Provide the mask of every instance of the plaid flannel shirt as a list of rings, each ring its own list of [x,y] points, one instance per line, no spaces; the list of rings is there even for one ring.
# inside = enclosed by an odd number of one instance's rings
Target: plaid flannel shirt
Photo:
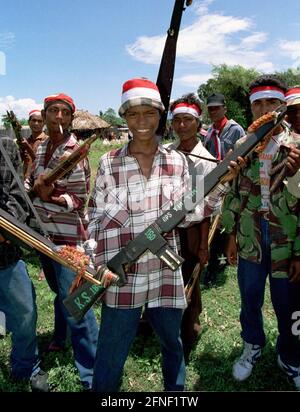
[[[106,153],[100,160],[95,186],[89,202],[89,216],[90,220],[88,226],[89,238],[96,240],[95,259],[96,266],[107,263],[114,256],[131,240],[144,230],[173,205],[174,201],[180,198],[186,189],[188,181],[188,167],[185,157],[181,154],[175,151],[168,152],[163,146],[159,145],[153,163],[150,177],[146,179],[143,175],[137,160],[128,153],[128,144],[120,149]],[[149,307],[159,307],[186,308],[186,303],[181,268],[173,272],[158,258],[148,250],[131,266],[127,275],[127,284],[121,287],[111,286],[106,292],[104,298],[105,303],[110,307],[127,308],[141,307],[145,304]],[[177,231],[173,230],[164,236],[173,250],[178,253],[179,247],[179,239]]]

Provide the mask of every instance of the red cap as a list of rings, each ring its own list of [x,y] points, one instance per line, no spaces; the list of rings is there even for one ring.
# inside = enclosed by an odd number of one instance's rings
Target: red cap
[[[47,107],[48,107],[55,102],[59,101],[67,104],[71,109],[72,113],[74,113],[76,109],[75,106],[73,99],[69,96],[65,94],[61,93],[53,95],[51,95],[45,98],[44,101],[44,108],[46,111]]]

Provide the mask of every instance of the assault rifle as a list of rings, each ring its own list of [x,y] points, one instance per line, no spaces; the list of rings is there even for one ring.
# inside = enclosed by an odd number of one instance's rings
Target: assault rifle
[[[116,274],[120,277],[119,286],[124,285],[126,280],[126,268],[134,262],[145,252],[149,250],[164,262],[171,270],[175,271],[184,260],[170,248],[166,240],[162,235],[169,232],[177,226],[184,218],[187,214],[195,208],[196,204],[201,202],[218,184],[224,180],[229,172],[228,168],[231,161],[236,161],[239,156],[244,157],[248,155],[253,149],[283,121],[286,111],[286,107],[284,106],[277,109],[277,116],[271,120],[257,128],[254,132],[247,135],[247,139],[204,178],[204,188],[197,200],[197,192],[200,192],[200,188],[194,187],[175,203],[172,208],[161,215],[158,219],[124,247],[111,259],[106,264],[107,268]],[[95,293],[95,290],[89,282],[85,282],[80,286],[63,301],[69,312],[76,320],[80,320],[97,299],[102,296],[106,288],[102,287]]]
[[[23,139],[21,135],[21,132],[22,126],[18,120],[15,114],[11,109],[10,111],[6,111],[7,115],[5,120],[7,120],[13,128],[16,139],[17,144],[19,148],[20,155],[23,162],[24,162],[25,158],[25,149],[23,145]]]
[[[66,158],[60,161],[54,169],[52,169],[49,173],[44,176],[44,181],[47,186],[49,186],[57,180],[63,178],[68,173],[83,159],[87,156],[91,145],[98,137],[98,134],[94,134],[89,138],[75,150]],[[31,198],[35,196],[33,189],[32,188],[28,193]]]

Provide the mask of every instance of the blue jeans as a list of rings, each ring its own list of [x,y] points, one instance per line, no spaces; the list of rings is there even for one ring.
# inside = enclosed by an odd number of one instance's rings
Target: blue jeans
[[[67,329],[68,325],[62,310],[58,295],[59,289],[57,281],[52,268],[48,261],[43,259],[46,257],[40,253],[39,255],[42,266],[47,268],[44,272],[45,277],[50,288],[55,294],[54,303],[54,329],[53,336],[52,340],[62,347],[64,346],[67,336]]]
[[[238,280],[241,297],[241,306],[240,319],[242,330],[241,335],[244,340],[249,343],[264,346],[266,340],[263,325],[262,308],[264,301],[265,286],[267,277],[269,275],[270,290],[272,303],[277,317],[279,335],[277,339],[277,351],[280,355],[283,361],[293,366],[300,367],[300,341],[297,336],[292,334],[292,321],[291,317],[293,312],[300,309],[300,284],[289,282],[288,278],[275,278],[271,276],[271,258],[269,228],[269,222],[261,218],[261,237],[262,259],[261,263],[254,263],[239,257],[238,270]]]
[[[51,289],[55,285],[55,290],[57,294],[55,298],[55,316],[56,322],[61,321],[62,328],[66,323],[70,329],[71,335],[71,339],[75,360],[75,364],[79,372],[81,381],[84,387],[91,388],[93,375],[93,368],[97,346],[98,328],[96,320],[91,308],[80,322],[76,322],[71,316],[63,304],[63,300],[68,296],[70,287],[75,277],[74,272],[56,262],[44,255],[39,255],[45,275]]]
[[[22,260],[20,260],[4,269],[0,269],[0,310],[5,312],[7,328],[12,334],[11,368],[12,374],[15,378],[29,378],[34,375],[40,370],[36,332],[37,312],[35,299],[36,297],[33,285],[28,275],[25,264]]]
[[[131,309],[123,309],[111,308],[102,303],[101,325],[99,335],[97,352],[94,370],[93,390],[97,392],[110,392],[117,391],[121,380],[124,365],[126,360],[132,343],[136,334],[141,314],[142,307]],[[158,307],[160,308],[147,308],[147,317],[153,328],[160,340],[162,356],[162,368],[165,390],[170,391],[180,391],[184,390],[185,376],[185,367],[182,344],[180,336],[180,330],[183,311],[179,309]]]

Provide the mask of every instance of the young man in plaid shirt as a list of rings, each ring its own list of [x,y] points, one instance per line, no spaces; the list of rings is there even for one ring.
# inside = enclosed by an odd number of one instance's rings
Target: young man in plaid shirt
[[[107,263],[123,247],[151,224],[173,205],[174,201],[181,197],[187,186],[188,176],[188,168],[185,156],[175,151],[168,151],[158,142],[156,134],[161,113],[164,109],[159,92],[155,84],[145,78],[128,80],[123,86],[122,103],[118,113],[124,117],[133,136],[132,140],[122,148],[108,152],[100,160],[95,186],[89,204],[89,238],[96,240],[95,257],[96,266]],[[145,306],[148,319],[160,340],[163,361],[162,366],[165,390],[172,391],[184,390],[185,376],[185,366],[180,331],[182,315],[186,305],[181,269],[172,271],[158,258],[148,250],[128,269],[126,285],[122,287],[112,286],[108,289],[103,299],[101,322],[95,366],[93,389],[98,392],[118,391],[124,365],[137,330],[143,306]],[[178,253],[179,239],[177,233],[173,230],[165,236],[171,248]]]
[[[71,96],[60,93],[46,97],[44,101],[44,109],[42,113],[47,129],[49,137],[39,145],[31,175],[26,181],[27,188],[33,188],[36,194],[33,202],[45,227],[56,245],[66,245],[76,247],[81,247],[86,239],[87,220],[85,210],[85,206],[89,192],[90,169],[87,159],[83,159],[73,168],[71,172],[51,185],[46,185],[44,181],[45,175],[57,166],[63,156],[71,153],[79,147],[76,137],[68,131],[76,108]],[[46,279],[51,289],[56,295],[54,302],[55,326],[53,339],[49,349],[53,350],[63,348],[66,338],[67,326],[69,327],[76,366],[79,372],[81,382],[84,390],[90,390],[92,385],[93,369],[96,350],[98,332],[97,321],[91,308],[80,322],[75,322],[62,303],[68,294],[72,283],[76,275],[71,269],[65,267],[46,256],[41,254],[40,259]]]

